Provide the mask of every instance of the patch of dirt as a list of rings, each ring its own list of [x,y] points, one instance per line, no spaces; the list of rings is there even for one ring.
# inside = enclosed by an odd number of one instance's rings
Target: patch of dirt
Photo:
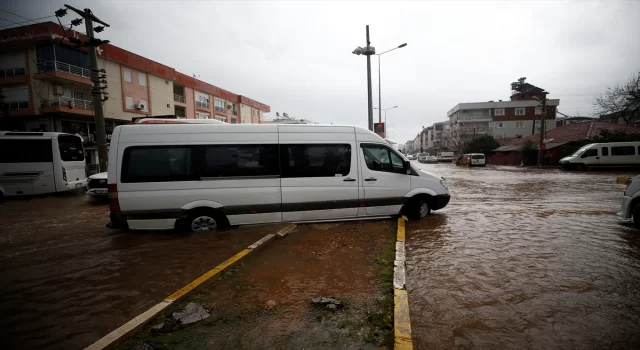
[[[369,348],[376,349],[382,346],[393,348],[393,303],[389,309],[388,301],[393,300],[391,284],[395,236],[395,221],[370,221],[325,225],[303,225],[283,239],[276,240],[258,252],[254,252],[233,268],[225,272],[194,295],[168,309],[166,314],[190,301],[195,301],[211,311],[212,317],[187,328],[170,334],[158,335],[149,331],[150,327],[161,322],[163,316],[152,322],[133,339],[120,347],[127,348],[136,341],[146,340],[159,348],[173,349],[220,348]],[[345,307],[335,311],[312,305],[312,299],[321,296],[337,298]]]

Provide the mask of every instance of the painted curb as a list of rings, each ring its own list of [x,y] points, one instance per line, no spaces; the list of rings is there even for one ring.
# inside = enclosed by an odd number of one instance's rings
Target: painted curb
[[[413,346],[411,332],[411,325],[407,291],[405,290],[406,286],[406,271],[405,267],[406,263],[405,244],[405,225],[406,219],[403,217],[399,217],[397,225],[397,230],[396,253],[394,263],[394,278],[393,282],[394,288],[394,349],[399,350],[412,350]]]
[[[162,301],[118,328],[84,349],[91,350],[96,350],[108,348],[116,343],[125,339],[137,331],[146,324],[163,310],[174,302],[192,293],[201,285],[254,251],[265,246],[275,238],[277,234],[269,234],[264,237],[207,272],[169,296]],[[289,225],[277,233],[287,230],[281,237],[283,237],[297,227],[296,225]]]
[[[94,350],[103,349],[113,344],[120,339],[138,330],[172,303],[167,301],[162,301],[118,328],[86,348],[88,350]]]
[[[297,225],[295,224],[289,224],[284,228],[279,231],[276,235],[279,237],[277,238],[284,238],[287,234],[291,232],[297,228]]]

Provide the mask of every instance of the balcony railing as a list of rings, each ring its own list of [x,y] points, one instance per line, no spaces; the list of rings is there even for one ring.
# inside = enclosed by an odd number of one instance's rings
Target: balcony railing
[[[215,106],[215,111],[222,112],[224,113],[225,111],[224,107],[219,106]]]
[[[38,72],[57,71],[67,73],[73,75],[84,77],[90,79],[90,70],[88,69],[72,65],[59,61],[46,61],[44,62],[40,62],[37,64]]]
[[[65,107],[82,109],[89,110],[93,110],[93,106],[92,101],[77,99],[61,96],[55,97],[42,100],[42,107]]]
[[[185,96],[183,96],[178,94],[174,94],[174,101],[184,103],[186,103],[186,99]]]
[[[196,101],[196,106],[206,108],[208,108],[206,109],[210,108],[210,104],[209,102],[201,101]]]
[[[231,110],[231,114],[235,116],[237,116],[238,115],[236,110]]]

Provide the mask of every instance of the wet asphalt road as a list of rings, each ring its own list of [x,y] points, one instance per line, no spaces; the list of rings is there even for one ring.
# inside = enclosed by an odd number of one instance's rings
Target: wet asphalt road
[[[420,166],[446,177],[452,194],[450,206],[424,220],[407,224],[408,288],[415,348],[640,348],[640,231],[616,218],[623,186],[614,184],[619,173],[584,173],[502,167],[468,168],[439,164]],[[104,226],[108,221],[108,206],[78,193],[8,201],[0,204],[0,348],[81,348],[93,342],[266,234],[274,231],[274,227],[247,227],[214,234],[177,234],[173,232],[122,232],[108,230]],[[362,229],[377,222],[360,223]]]
[[[640,231],[631,225],[625,224],[616,216],[624,187],[615,183],[616,177],[630,173],[568,172],[507,167],[467,168],[447,164],[425,165],[421,168],[440,174],[447,179],[452,196],[450,205],[427,219],[407,224],[407,281],[414,341],[417,349],[481,348],[552,349],[640,348]]]

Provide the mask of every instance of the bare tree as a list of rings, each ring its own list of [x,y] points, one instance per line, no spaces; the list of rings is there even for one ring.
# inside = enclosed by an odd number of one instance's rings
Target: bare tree
[[[640,71],[623,84],[619,84],[612,88],[608,88],[605,93],[596,99],[594,105],[599,113],[620,113],[620,116],[626,124],[635,124],[640,123]]]

